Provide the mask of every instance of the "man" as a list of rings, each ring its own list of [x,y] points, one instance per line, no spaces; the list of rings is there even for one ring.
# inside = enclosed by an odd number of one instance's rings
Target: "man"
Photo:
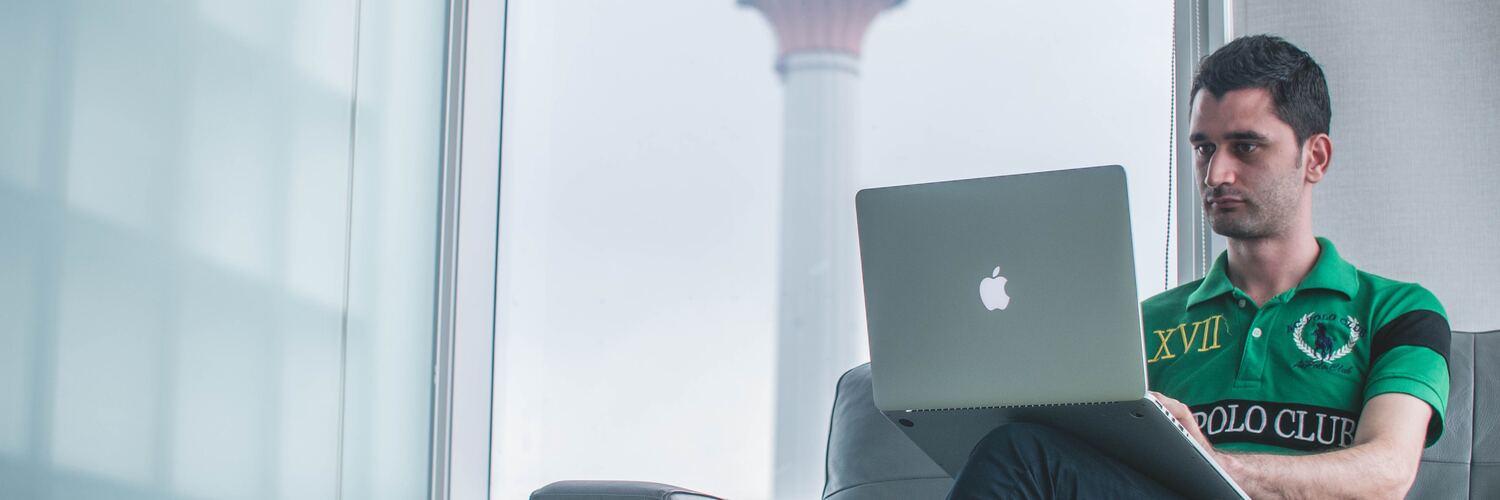
[[[1235,40],[1204,60],[1192,86],[1190,138],[1205,211],[1214,231],[1228,238],[1228,247],[1205,277],[1146,300],[1142,305],[1150,385],[1160,399],[1220,465],[1253,498],[1402,498],[1414,481],[1422,449],[1440,437],[1449,384],[1446,359],[1450,334],[1441,304],[1423,288],[1361,272],[1340,258],[1332,242],[1312,235],[1312,189],[1326,175],[1334,152],[1329,134],[1330,105],[1322,70],[1305,52],[1274,36],[1253,36]],[[950,498],[1174,497],[1154,481],[1063,433],[1033,424],[999,428],[980,442],[955,484]]]

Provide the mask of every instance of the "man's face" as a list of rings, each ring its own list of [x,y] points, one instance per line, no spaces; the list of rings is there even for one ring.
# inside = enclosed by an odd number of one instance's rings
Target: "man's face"
[[[1200,89],[1193,104],[1189,138],[1194,150],[1194,163],[1206,213],[1214,232],[1233,239],[1259,239],[1284,234],[1297,218],[1305,185],[1301,158],[1302,149],[1291,127],[1276,116],[1270,95],[1265,89],[1252,88],[1229,91],[1220,98]]]

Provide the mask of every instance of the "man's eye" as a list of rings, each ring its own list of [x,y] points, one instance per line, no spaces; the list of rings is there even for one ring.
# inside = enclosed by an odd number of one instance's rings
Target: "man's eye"
[[[1247,143],[1235,144],[1235,149],[1237,153],[1243,154],[1255,152],[1258,148],[1258,144]]]
[[[1199,145],[1195,145],[1193,149],[1200,156],[1206,157],[1212,155],[1214,150],[1214,146],[1210,144],[1201,144]]]

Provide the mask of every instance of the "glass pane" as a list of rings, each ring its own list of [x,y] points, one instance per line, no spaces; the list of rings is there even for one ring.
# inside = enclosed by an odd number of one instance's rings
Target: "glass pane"
[[[444,2],[409,2],[393,0],[361,0],[357,114],[355,118],[353,198],[350,243],[347,363],[342,456],[342,498],[377,499],[427,498],[433,361],[437,220],[446,12]]]
[[[351,498],[411,498],[426,495],[431,367],[433,255],[445,4],[408,8],[365,0],[358,129],[351,125],[358,2],[262,2],[8,2],[0,10],[0,233],[0,403],[0,498],[333,498],[340,490],[341,438],[345,495]],[[350,209],[351,141],[359,143],[352,229]],[[348,376],[344,377],[342,335],[348,300]]]
[[[1102,1],[1059,4],[967,2],[818,2],[661,0],[648,9],[616,2],[512,0],[509,9],[502,173],[494,496],[514,499],[555,480],[630,479],[671,483],[731,498],[818,498],[821,492],[828,413],[837,376],[867,359],[852,210],[858,188],[1107,164],[1125,164],[1129,173],[1140,293],[1149,296],[1174,279],[1164,265],[1172,114],[1171,5],[1131,6]]]

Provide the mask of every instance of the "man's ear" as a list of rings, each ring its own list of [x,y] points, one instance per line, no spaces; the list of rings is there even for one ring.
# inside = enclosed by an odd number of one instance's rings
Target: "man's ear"
[[[1310,184],[1315,184],[1321,181],[1331,162],[1333,152],[1331,139],[1326,133],[1318,133],[1308,138],[1303,148],[1301,161],[1304,172],[1304,180]]]

